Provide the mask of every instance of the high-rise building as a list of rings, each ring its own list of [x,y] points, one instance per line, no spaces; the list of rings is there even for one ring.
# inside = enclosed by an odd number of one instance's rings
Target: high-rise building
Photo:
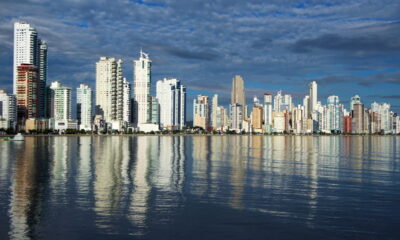
[[[272,95],[267,93],[265,93],[264,96],[264,123],[265,129],[269,134],[272,130]]]
[[[71,118],[71,88],[64,86],[60,83],[60,82],[56,81],[51,83],[49,90],[49,96],[48,94],[50,105],[50,118],[51,118],[57,121],[58,120],[70,120]]]
[[[17,110],[16,99],[15,95],[6,93],[4,90],[0,90],[0,128],[5,128],[3,129],[11,128],[15,129],[16,128],[17,118]]]
[[[46,41],[43,41],[39,39],[38,42],[38,47],[39,51],[38,62],[39,80],[38,87],[38,108],[39,116],[43,118],[47,116],[46,107],[46,103],[47,103],[46,98],[46,94],[47,72],[47,45]]]
[[[309,110],[310,102],[310,100],[309,95],[306,95],[303,100],[303,106],[304,110],[303,115],[303,119],[308,119],[311,114]]]
[[[252,128],[253,126],[254,131],[260,132],[262,131],[263,121],[263,107],[261,106],[254,106],[252,111],[251,118]]]
[[[358,133],[356,134],[364,133],[364,107],[362,103],[355,103],[353,104],[352,119],[352,128],[351,126],[352,133]]]
[[[96,64],[96,114],[102,115],[106,122],[119,121],[123,121],[126,117],[124,118],[124,106],[129,107],[124,100],[124,89],[127,95],[126,83],[124,86],[124,82],[122,74],[122,65],[123,63],[121,59],[117,60],[115,58],[101,57],[100,56],[100,60]],[[130,112],[128,108],[125,112]]]
[[[92,91],[90,87],[88,85],[84,84],[80,84],[80,85],[77,89],[77,117],[80,131],[81,130],[92,130],[92,114],[93,116],[92,109]]]
[[[230,107],[230,111],[231,117],[230,115],[231,122],[230,126],[232,130],[237,131],[237,132],[242,130],[244,118],[243,111],[243,106],[239,104],[235,103],[237,104],[231,104]]]
[[[160,123],[160,106],[159,102],[157,98],[152,96],[151,99],[151,118],[150,123],[152,124],[159,125]]]
[[[176,129],[181,129],[185,126],[186,118],[186,88],[182,85],[178,79],[172,78],[165,78],[162,80],[157,81],[156,90],[156,96],[158,100],[160,113],[160,124],[161,128]]]
[[[274,98],[274,111],[277,112],[282,112],[286,110],[289,111],[291,111],[292,107],[292,99],[291,95],[288,94],[282,95],[282,91],[278,91],[277,95]]]
[[[193,104],[193,126],[196,127],[200,127],[206,130],[207,130],[210,125],[210,111],[209,100],[208,96],[201,95],[197,95],[197,100],[195,97]]]
[[[353,105],[357,103],[361,103],[360,98],[360,96],[358,95],[354,95],[356,96],[351,97],[350,104],[350,111],[353,111],[354,110]]]
[[[373,117],[372,115],[374,121],[371,123],[374,125],[373,127],[375,131],[373,132],[377,132],[390,133],[392,129],[391,124],[391,117],[390,104],[386,103],[378,104],[380,103],[375,102],[371,104],[371,112],[373,113]]]
[[[148,54],[140,51],[140,56],[138,60],[134,60],[134,111],[135,109],[134,118],[134,123],[137,127],[141,124],[150,123],[150,105],[151,97],[150,93],[151,93],[150,89],[151,85],[151,68],[152,62],[150,59]]]
[[[123,101],[122,99],[123,104],[122,109],[123,111],[122,116],[123,114],[122,120],[127,123],[130,123],[131,121],[131,85],[126,78],[123,78],[123,87],[122,85],[123,93]]]
[[[339,101],[339,97],[333,95],[328,97],[327,101],[328,107],[327,105],[328,110],[327,115],[327,126],[328,130],[335,132],[342,132],[343,126],[343,115],[342,106]]]
[[[309,108],[310,114],[314,111],[316,110],[317,106],[318,97],[317,84],[314,80],[313,82],[311,82],[309,86],[310,88],[309,93],[310,91],[309,98],[310,96],[309,103]]]
[[[20,64],[17,68],[17,74],[16,89],[15,89],[17,101],[18,117],[18,121],[21,126],[24,126],[26,119],[31,118],[35,118],[39,117],[38,112],[38,84],[39,78],[37,68],[35,65],[29,64]]]
[[[45,117],[45,109],[46,99],[45,89],[47,78],[47,46],[46,42],[39,39],[36,29],[29,24],[24,22],[16,22],[14,25],[14,55],[13,78],[13,90],[14,94],[17,94],[18,68],[22,64],[30,64],[36,67],[36,71],[38,71],[37,82],[37,97],[36,95],[37,101],[37,117]]]
[[[211,109],[212,113],[211,118],[211,126],[214,128],[212,129],[217,129],[218,125],[218,118],[217,120],[218,114],[218,94],[215,94],[212,99],[212,105]]]
[[[242,106],[245,111],[246,109],[246,102],[245,93],[244,82],[243,78],[239,75],[236,75],[232,80],[231,102],[232,105],[237,104],[241,105]],[[244,113],[247,117],[246,112],[244,112]]]

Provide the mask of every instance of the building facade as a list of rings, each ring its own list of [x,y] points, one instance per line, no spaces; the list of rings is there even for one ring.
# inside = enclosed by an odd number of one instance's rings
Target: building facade
[[[93,96],[91,88],[88,85],[84,84],[80,84],[80,85],[77,89],[77,118],[80,131],[81,130],[91,131],[92,129],[92,118],[93,114],[92,107],[92,100]]]
[[[134,125],[138,126],[141,124],[145,124],[150,122],[151,112],[150,103],[151,105],[151,89],[150,91],[151,83],[151,70],[152,62],[150,59],[148,54],[140,51],[140,56],[138,60],[134,60],[134,121]]]
[[[185,126],[186,118],[186,89],[182,84],[181,86],[180,80],[173,78],[165,78],[162,80],[157,81],[156,90],[156,96],[158,100],[159,105],[160,117],[159,121],[161,129],[181,129]]]

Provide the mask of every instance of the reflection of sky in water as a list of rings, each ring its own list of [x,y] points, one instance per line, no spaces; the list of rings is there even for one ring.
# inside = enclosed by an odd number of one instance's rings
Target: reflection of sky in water
[[[0,142],[0,214],[9,218],[1,218],[0,238],[29,239],[43,237],[50,239],[61,234],[72,237],[79,233],[96,237],[108,234],[116,236],[133,236],[146,238],[159,237],[166,233],[181,233],[197,231],[235,231],[238,226],[220,227],[218,221],[230,223],[231,219],[241,215],[240,221],[251,222],[254,228],[258,226],[254,219],[271,219],[278,228],[290,223],[316,233],[333,231],[340,235],[353,232],[375,234],[396,233],[397,229],[391,227],[400,222],[397,206],[400,195],[400,137],[364,136],[215,136],[171,137],[145,136],[137,137],[119,136],[97,137],[27,137],[24,143]],[[274,230],[263,227],[257,231],[261,232]],[[379,222],[380,217],[388,222]],[[225,211],[219,214],[214,211]]]

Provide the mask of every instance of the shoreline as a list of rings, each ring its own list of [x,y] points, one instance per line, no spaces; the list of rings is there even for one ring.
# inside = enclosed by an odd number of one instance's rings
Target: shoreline
[[[332,137],[337,136],[370,136],[393,137],[400,136],[400,134],[210,134],[212,133],[206,134],[191,134],[187,133],[179,134],[174,134],[169,134],[23,134],[24,137],[57,137],[88,136],[101,137],[124,136],[212,136],[216,137],[223,136],[328,136]],[[0,135],[0,141],[4,138],[12,138],[16,135],[10,135]]]

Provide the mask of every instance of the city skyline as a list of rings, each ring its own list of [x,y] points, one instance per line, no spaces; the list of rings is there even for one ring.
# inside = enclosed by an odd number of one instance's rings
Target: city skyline
[[[130,64],[141,48],[152,56],[153,66],[153,90],[156,81],[168,76],[183,80],[188,87],[188,102],[190,106],[196,94],[202,93],[211,96],[218,92],[220,104],[227,105],[230,101],[230,79],[238,73],[246,80],[246,94],[248,103],[256,94],[260,99],[264,92],[275,93],[279,90],[291,94],[295,103],[301,102],[310,82],[316,80],[320,86],[319,101],[325,100],[329,95],[338,94],[342,102],[347,102],[355,94],[361,95],[368,105],[374,101],[391,103],[393,111],[399,112],[400,99],[397,91],[399,84],[399,49],[395,43],[399,33],[399,4],[384,1],[368,5],[363,1],[352,1],[345,3],[332,2],[321,4],[294,2],[264,4],[255,2],[250,3],[230,2],[229,8],[223,9],[224,2],[206,6],[172,1],[165,3],[134,1],[127,3],[113,2],[115,8],[128,13],[112,18],[102,15],[95,16],[89,11],[109,13],[114,13],[101,4],[88,2],[68,4],[76,13],[87,10],[88,14],[67,15],[62,19],[58,16],[65,2],[61,1],[57,6],[36,4],[27,8],[11,2],[5,3],[1,13],[2,27],[0,31],[3,40],[0,49],[0,66],[6,73],[0,77],[0,85],[10,93],[12,86],[12,51],[13,39],[12,26],[15,21],[22,20],[31,23],[50,47],[48,82],[59,81],[73,89],[85,82],[94,90],[95,72],[95,63],[100,56],[111,56],[122,59],[126,64],[124,72],[129,82],[133,82]],[[197,20],[206,18],[211,18],[204,22]],[[188,106],[189,116],[192,107]]]

